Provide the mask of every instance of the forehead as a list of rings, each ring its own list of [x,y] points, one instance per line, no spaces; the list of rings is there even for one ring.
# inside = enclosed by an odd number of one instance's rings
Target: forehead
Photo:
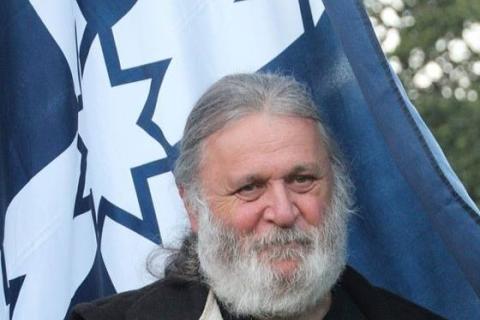
[[[318,162],[328,162],[328,152],[320,136],[317,123],[310,119],[289,116],[275,115],[264,113],[255,113],[242,118],[231,123],[208,137],[204,145],[201,171],[223,170],[225,175],[233,175],[252,174],[256,171],[269,172],[279,169],[291,170],[295,167],[302,166],[318,166]]]

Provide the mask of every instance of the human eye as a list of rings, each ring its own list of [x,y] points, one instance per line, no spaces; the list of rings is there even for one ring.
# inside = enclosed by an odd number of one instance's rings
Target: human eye
[[[315,176],[311,175],[296,175],[292,177],[291,177],[288,182],[293,191],[302,193],[310,191],[313,187],[314,186],[317,179]]]
[[[257,199],[260,197],[264,190],[264,185],[260,183],[251,183],[246,185],[245,185],[240,188],[235,192],[238,197],[244,200],[248,201],[252,201]]]

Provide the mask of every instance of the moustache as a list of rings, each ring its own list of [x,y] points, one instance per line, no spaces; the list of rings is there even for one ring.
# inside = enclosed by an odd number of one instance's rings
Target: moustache
[[[292,229],[283,229],[277,228],[272,231],[264,235],[259,238],[253,239],[251,244],[246,246],[248,251],[252,251],[263,257],[263,258],[268,260],[275,259],[280,259],[299,258],[314,249],[315,237],[314,231],[309,231],[299,230],[298,228]]]

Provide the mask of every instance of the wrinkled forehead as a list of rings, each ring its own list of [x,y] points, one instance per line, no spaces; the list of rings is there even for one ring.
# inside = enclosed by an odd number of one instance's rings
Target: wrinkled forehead
[[[287,163],[293,165],[301,164],[306,162],[325,161],[330,157],[325,144],[322,140],[315,121],[307,118],[274,115],[262,113],[250,115],[227,125],[207,138],[203,146],[201,171],[203,167],[220,163],[222,168],[228,168],[232,170],[238,167],[251,167],[268,166],[275,163],[282,164]]]
[[[262,112],[250,113],[236,119],[230,121],[203,139],[201,143],[200,156],[201,162],[212,152],[214,148],[221,146],[225,153],[234,153],[241,146],[249,145],[253,149],[258,148],[259,151],[268,144],[272,144],[280,148],[286,148],[294,143],[301,144],[307,149],[321,149],[323,154],[330,158],[332,152],[330,139],[323,125],[318,121],[310,118],[281,114]],[[283,143],[275,143],[283,140]],[[307,126],[311,130],[306,130]]]

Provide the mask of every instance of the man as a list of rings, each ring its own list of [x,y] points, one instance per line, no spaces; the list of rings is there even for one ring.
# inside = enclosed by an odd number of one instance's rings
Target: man
[[[219,80],[200,98],[188,118],[174,174],[189,217],[192,233],[185,239],[181,249],[171,257],[165,271],[165,278],[147,287],[76,307],[71,319],[439,319],[435,315],[392,294],[372,286],[352,269],[346,267],[346,221],[351,209],[350,184],[333,142],[329,136],[305,87],[289,77],[258,73],[232,75]]]

